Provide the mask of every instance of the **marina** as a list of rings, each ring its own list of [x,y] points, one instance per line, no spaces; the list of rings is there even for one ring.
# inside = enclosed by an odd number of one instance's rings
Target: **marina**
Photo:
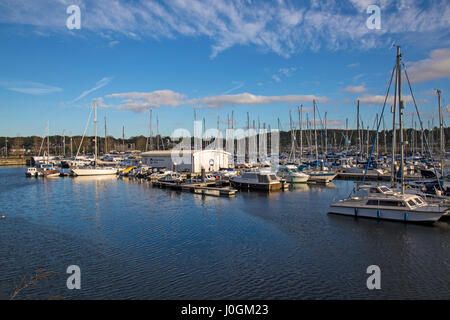
[[[338,307],[334,300],[450,300],[450,72],[449,1],[396,1],[271,1],[213,0],[146,1],[142,0],[86,1],[36,0],[32,3],[0,0],[1,44],[0,119],[0,300],[154,300],[143,304],[147,316],[162,314],[166,319],[215,318],[289,319],[298,316],[309,303],[313,313]],[[399,305],[402,311],[415,309]]]

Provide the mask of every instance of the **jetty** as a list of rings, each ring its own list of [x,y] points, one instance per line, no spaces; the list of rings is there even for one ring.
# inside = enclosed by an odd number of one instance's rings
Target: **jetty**
[[[164,188],[185,192],[189,192],[197,194],[213,196],[220,197],[235,197],[237,190],[233,188],[227,186],[219,187],[214,184],[214,187],[210,184],[204,183],[179,183],[165,182],[153,181],[152,184],[153,187]]]

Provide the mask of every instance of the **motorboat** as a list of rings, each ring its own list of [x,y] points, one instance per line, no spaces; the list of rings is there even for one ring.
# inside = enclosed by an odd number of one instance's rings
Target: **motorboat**
[[[55,168],[53,164],[49,163],[42,163],[44,164],[39,164],[39,166],[37,169],[36,176],[51,177],[55,177],[60,175],[60,171],[56,169]]]
[[[28,167],[26,170],[25,175],[28,177],[36,177],[38,172],[36,167]]]
[[[278,177],[274,173],[268,172],[251,172],[244,172],[242,175],[231,177],[230,180],[232,186],[238,188],[245,189],[266,190],[264,191],[280,190],[282,187],[282,183]]]
[[[160,182],[178,183],[180,183],[182,182],[182,178],[180,174],[176,172],[169,172],[162,177],[157,180]]]
[[[282,178],[286,180],[289,183],[306,183],[308,180],[310,176],[298,170],[298,167],[295,165],[283,165],[281,166],[280,166],[277,172],[277,176]]]
[[[359,189],[368,193],[364,196],[357,196],[344,199],[330,205],[329,213],[359,217],[414,222],[418,222],[431,223],[435,222],[448,213],[447,207],[436,204],[429,204],[421,197],[415,194],[401,193],[395,192],[386,186],[372,186],[367,188],[361,188]]]

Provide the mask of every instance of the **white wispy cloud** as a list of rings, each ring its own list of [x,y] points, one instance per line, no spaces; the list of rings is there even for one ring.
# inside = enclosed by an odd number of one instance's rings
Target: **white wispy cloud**
[[[425,39],[418,44],[425,46],[440,43],[443,47],[449,43],[448,36],[450,28],[450,3],[445,0],[435,0],[431,5],[425,5],[421,0],[379,0],[375,2],[381,7],[382,17],[382,30],[371,30],[366,27],[367,14],[365,8],[374,1],[364,0],[292,1],[254,2],[241,0],[227,1],[201,0],[168,1],[163,3],[153,0],[139,1],[113,0],[99,0],[86,2],[74,0],[69,3],[81,6],[82,18],[82,28],[105,35],[116,34],[135,39],[150,38],[203,37],[211,40],[211,58],[234,46],[254,45],[264,52],[268,50],[286,58],[307,48],[316,51],[323,49],[336,50],[352,48],[368,49],[390,45],[393,39],[403,44],[410,43],[416,45],[418,38]],[[68,1],[48,0],[37,1],[15,0],[2,0],[0,4],[0,22],[14,24],[25,24],[48,28],[47,32],[66,31],[65,24],[66,15],[62,14],[68,5]]]
[[[444,49],[432,50],[428,58],[418,61],[410,63],[410,64],[407,68],[410,80],[412,82],[418,83],[436,79],[445,78],[450,78],[450,48]]]
[[[104,98],[114,98],[122,99],[119,105],[107,105],[101,100],[102,106],[115,107],[121,110],[125,110],[140,113],[147,112],[149,108],[158,108],[163,106],[172,107],[177,107],[186,105],[190,105],[196,108],[207,108],[216,109],[231,105],[236,106],[245,105],[249,106],[256,105],[267,105],[279,103],[287,103],[292,104],[306,102],[311,102],[315,100],[318,102],[326,102],[330,100],[326,97],[311,95],[293,95],[271,96],[254,95],[249,93],[234,94],[234,95],[227,94],[188,99],[187,95],[169,90],[157,90],[150,92],[134,92],[109,94]]]
[[[348,64],[347,67],[352,68],[357,67],[361,64],[359,63],[351,63],[353,64]]]
[[[61,92],[63,89],[45,84],[35,82],[23,81],[14,81],[10,82],[6,81],[0,81],[0,87],[8,90],[27,94],[36,95],[43,95],[57,92]]]
[[[158,108],[162,106],[177,107],[185,103],[186,95],[178,93],[171,90],[157,90],[152,92],[140,92],[118,93],[110,94],[105,97],[108,98],[118,98],[122,99],[121,104],[116,107],[122,110],[127,110],[139,113],[144,113],[150,108]]]
[[[357,98],[361,102],[359,103],[374,104],[383,104],[385,100],[385,96],[383,95],[378,95],[366,94],[362,96]],[[411,95],[404,95],[403,94],[402,99],[405,103],[413,101]],[[394,96],[390,95],[387,100],[387,105],[392,105],[394,101]]]
[[[92,88],[88,90],[83,91],[78,97],[71,101],[71,103],[75,102],[83,98],[93,92],[107,85],[113,78],[111,77],[104,77],[96,83],[96,85]]]
[[[195,99],[190,100],[191,103],[198,104],[210,108],[215,108],[215,109],[230,105],[234,106],[239,105],[259,105],[281,103],[294,103],[311,102],[315,100],[319,102],[327,102],[329,99],[325,97],[321,97],[313,95],[293,95],[273,96],[269,96],[255,95],[248,93],[240,93],[242,94],[214,96],[211,96]]]
[[[359,93],[367,91],[367,88],[361,85],[359,86],[346,86],[348,87],[344,88],[344,92],[355,93]]]

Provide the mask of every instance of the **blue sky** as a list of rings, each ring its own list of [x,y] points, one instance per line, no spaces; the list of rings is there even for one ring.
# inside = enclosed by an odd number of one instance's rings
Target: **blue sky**
[[[193,107],[197,108],[198,119],[206,118],[207,127],[216,127],[217,117],[221,118],[221,127],[225,129],[227,116],[234,110],[236,126],[245,126],[247,111],[253,121],[259,119],[275,128],[279,117],[285,130],[289,128],[289,110],[295,111],[301,103],[311,118],[312,99],[317,99],[322,118],[327,111],[328,127],[343,128],[348,117],[350,127],[355,127],[356,99],[361,99],[361,119],[372,127],[376,113],[381,111],[383,96],[395,59],[395,44],[401,45],[403,55],[425,125],[433,118],[436,125],[437,101],[433,88],[442,90],[442,104],[450,112],[450,3],[446,1],[385,0],[317,1],[156,1],[0,0],[0,135],[45,135],[46,120],[50,120],[50,134],[82,134],[94,98],[98,100],[100,125],[106,115],[110,134],[120,137],[124,125],[126,136],[148,135],[149,108],[153,109],[155,134],[157,116],[161,132],[166,135],[181,127],[192,131]],[[367,8],[371,3],[381,7],[381,30],[366,27]],[[71,4],[79,5],[81,14],[81,29],[68,30],[66,8]],[[410,127],[413,107],[408,96],[405,124]],[[391,113],[386,113],[386,126],[392,126]],[[409,95],[409,90],[404,85],[403,94]],[[299,117],[293,112],[294,121]]]

